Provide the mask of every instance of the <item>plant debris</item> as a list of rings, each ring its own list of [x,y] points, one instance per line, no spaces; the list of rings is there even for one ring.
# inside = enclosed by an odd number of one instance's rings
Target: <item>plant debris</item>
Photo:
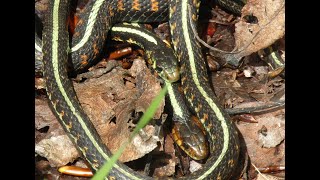
[[[92,121],[101,137],[111,151],[115,152],[121,144],[129,138],[131,131],[134,127],[129,127],[128,122],[133,121],[131,114],[142,112],[147,108],[153,99],[161,89],[160,85],[145,66],[145,62],[141,60],[135,60],[130,70],[125,70],[118,68],[113,69],[110,73],[101,76],[101,77],[89,79],[83,83],[73,83],[81,105]],[[70,152],[65,155],[70,154],[71,158],[67,160],[60,160],[59,156],[51,158],[51,154],[61,155],[62,149],[75,149],[67,136],[53,136],[48,139],[42,139],[36,146],[36,152],[40,155],[47,158],[53,167],[64,165],[71,162],[79,156],[76,150],[75,153],[77,156]],[[135,137],[130,145],[128,145],[125,151],[120,158],[120,161],[127,162],[141,157],[153,150],[156,147],[159,140],[157,136],[154,136],[154,127],[147,125],[144,129],[149,138],[146,142],[138,136]],[[57,121],[51,112],[48,106],[43,103],[45,102],[37,99],[36,118],[36,126],[38,130],[48,125],[52,129],[52,123],[56,128]],[[138,90],[132,86],[136,81],[132,78],[137,78],[137,81],[143,82],[143,87]],[[158,109],[157,116],[163,112],[164,100],[162,106]],[[129,124],[134,126],[134,123]],[[142,73],[144,75],[138,75]]]
[[[235,24],[235,33],[234,35],[236,43],[236,50],[241,52],[232,55],[237,59],[241,59],[243,57],[251,54],[267,47],[274,43],[277,40],[283,37],[285,33],[285,6],[284,0],[248,0],[246,5],[242,8],[242,17],[240,21]],[[249,17],[247,16],[255,17],[258,22],[251,23],[244,17]]]
[[[159,149],[159,151],[164,151],[165,154],[170,156],[170,158],[164,158],[164,160],[155,160],[159,162],[155,163],[156,164],[160,164],[161,166],[160,167],[156,167],[154,171],[154,175],[157,177],[166,177],[174,175],[174,174],[176,170],[176,163],[177,165],[176,159],[174,143],[173,139],[169,136],[166,136],[165,142],[163,148],[164,149]],[[161,162],[163,162],[162,165],[161,164]]]
[[[79,155],[76,149],[73,145],[68,136],[66,135],[62,135],[58,136],[52,136],[48,139],[44,139],[37,143],[35,147],[35,152],[39,155],[46,158],[50,163],[51,167],[58,167],[74,161],[75,159],[79,157]]]
[[[245,123],[239,122],[237,126],[244,138],[246,144],[249,157],[250,157],[251,163],[255,164],[256,167],[261,168],[273,166],[285,166],[285,153],[284,148],[285,132],[285,128],[284,109],[276,111],[259,115],[255,115],[255,119],[256,119],[258,123]],[[250,168],[251,171],[255,172],[256,169]]]

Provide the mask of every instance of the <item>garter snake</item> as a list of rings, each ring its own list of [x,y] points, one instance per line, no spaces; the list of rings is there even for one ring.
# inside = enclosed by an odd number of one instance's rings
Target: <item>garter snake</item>
[[[174,46],[182,66],[182,85],[184,89],[184,93],[195,113],[201,121],[209,135],[210,147],[210,151],[211,155],[202,169],[184,178],[189,179],[229,179],[234,169],[237,162],[239,151],[239,143],[236,130],[229,117],[217,103],[215,96],[209,86],[207,77],[206,66],[204,61],[201,55],[200,46],[196,39],[191,35],[190,24],[197,22],[197,10],[199,5],[197,1],[190,1],[184,0],[170,3],[170,23]],[[104,162],[109,160],[111,155],[110,151],[105,147],[93,126],[88,117],[83,111],[78,101],[70,80],[67,75],[67,61],[69,49],[68,42],[68,35],[66,23],[68,14],[69,0],[51,0],[49,4],[48,12],[45,20],[43,32],[43,45],[44,77],[46,81],[46,88],[51,107],[57,117],[70,138],[94,171],[103,165]],[[76,40],[78,36],[73,37],[72,46],[77,48],[71,50],[73,56],[80,57],[83,66],[88,64],[88,59],[94,59],[98,54],[103,41],[105,40],[107,31],[113,23],[117,21],[112,19],[117,13],[113,8],[112,4],[102,0],[90,1],[92,9],[85,10],[84,16],[88,18],[88,23],[81,29],[86,29],[85,34]],[[120,163],[116,163],[109,175],[108,179],[150,179],[150,177],[143,176]],[[132,7],[138,12],[140,10],[139,1],[135,0]],[[109,13],[107,17],[102,15],[102,5]],[[192,20],[188,20],[188,8],[190,8],[192,13]],[[129,4],[123,4],[122,9],[118,5],[116,10],[123,10]],[[101,23],[105,23],[105,26],[97,26]],[[154,11],[163,13],[165,11]],[[158,1],[153,0],[153,4]],[[78,49],[80,53],[75,53]],[[144,16],[148,19],[150,16]],[[87,52],[83,52],[89,49],[91,49]]]
[[[159,1],[155,0],[146,1],[142,0],[113,0],[109,1],[103,0],[90,0],[79,14],[79,21],[76,27],[75,32],[72,38],[71,47],[72,45],[71,54],[73,67],[75,71],[80,71],[87,68],[94,63],[100,52],[107,35],[110,25],[119,22],[141,22],[146,23],[155,22],[159,22],[168,20],[168,0]]]
[[[274,49],[277,49],[273,47],[273,45],[270,46],[262,50],[259,50],[258,53],[263,60],[267,63],[272,70],[272,71],[268,73],[269,75],[269,77],[274,77],[278,75],[285,76],[285,71],[284,73],[285,67],[285,63],[284,61],[277,50]]]
[[[66,132],[79,151],[95,172],[104,162],[109,160],[111,155],[110,151],[105,147],[88,117],[83,111],[76,97],[76,95],[71,82],[67,75],[67,71],[68,45],[68,35],[66,23],[68,14],[69,0],[54,0],[49,2],[49,6],[43,29],[43,48],[42,46],[44,69],[44,77],[46,81],[46,88],[51,108]],[[141,179],[146,178],[120,163],[116,163],[109,175],[108,179]]]
[[[213,179],[230,179],[237,164],[240,148],[238,134],[234,125],[229,116],[217,102],[218,102],[215,95],[212,90],[209,83],[206,64],[202,56],[201,47],[197,39],[192,33],[192,26],[196,27],[196,23],[198,18],[198,11],[200,4],[200,2],[196,0],[181,0],[179,1],[171,1],[169,6],[170,8],[169,17],[170,29],[172,37],[172,42],[181,66],[181,82],[184,94],[191,109],[197,116],[205,127],[210,145],[210,156],[204,166],[205,171],[200,173],[196,172],[192,175],[192,179],[201,179],[209,177]]]

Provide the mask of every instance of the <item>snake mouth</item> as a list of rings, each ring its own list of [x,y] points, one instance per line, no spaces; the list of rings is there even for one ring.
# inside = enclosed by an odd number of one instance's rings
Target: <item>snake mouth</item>
[[[180,78],[180,68],[175,68],[175,70],[173,72],[171,71],[164,70],[163,73],[165,77],[166,80],[172,83],[173,82],[175,82],[179,80]]]

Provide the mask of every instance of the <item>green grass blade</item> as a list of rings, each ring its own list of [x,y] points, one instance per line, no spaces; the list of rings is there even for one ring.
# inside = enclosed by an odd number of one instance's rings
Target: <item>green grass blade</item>
[[[165,85],[156,97],[155,97],[146,111],[140,119],[137,125],[131,135],[129,140],[131,141],[134,136],[139,132],[139,130],[143,128],[153,117],[161,102],[164,98],[167,91],[167,86]]]
[[[114,155],[110,158],[110,161],[106,162],[96,173],[93,177],[92,180],[100,180],[105,179],[105,178],[109,173],[113,166],[120,156],[126,147],[132,139],[139,131],[141,129],[149,122],[154,115],[157,109],[164,97],[167,91],[167,86],[164,86],[164,87],[154,99],[151,104],[143,115],[140,119],[137,125],[134,130],[130,136],[129,141],[124,142]]]
[[[92,180],[101,180],[105,179],[105,178],[109,173],[115,163],[121,155],[125,148],[129,143],[128,141],[124,143],[123,143],[121,147],[119,148],[115,154],[113,154],[113,155],[108,162],[104,163],[104,164],[96,173],[92,178]]]

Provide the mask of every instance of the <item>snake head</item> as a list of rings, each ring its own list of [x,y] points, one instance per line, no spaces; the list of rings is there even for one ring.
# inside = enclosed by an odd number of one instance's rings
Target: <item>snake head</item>
[[[189,117],[192,119],[186,120],[177,120],[179,117],[174,116],[173,119],[174,125],[172,131],[173,138],[174,140],[181,149],[192,158],[196,160],[200,160],[204,159],[208,156],[209,152],[209,147],[207,143],[204,130],[202,125],[195,121],[200,121],[195,117]]]
[[[173,69],[164,69],[157,67],[156,70],[158,73],[160,77],[166,81],[171,82],[171,83],[174,82],[178,81],[180,78],[180,69],[181,68],[177,67]]]
[[[153,67],[162,79],[168,82],[175,82],[179,80],[180,78],[180,69],[178,61],[172,49],[171,48],[163,47],[165,48],[161,48],[161,50],[152,52],[152,55],[149,57],[152,57],[153,61]]]

